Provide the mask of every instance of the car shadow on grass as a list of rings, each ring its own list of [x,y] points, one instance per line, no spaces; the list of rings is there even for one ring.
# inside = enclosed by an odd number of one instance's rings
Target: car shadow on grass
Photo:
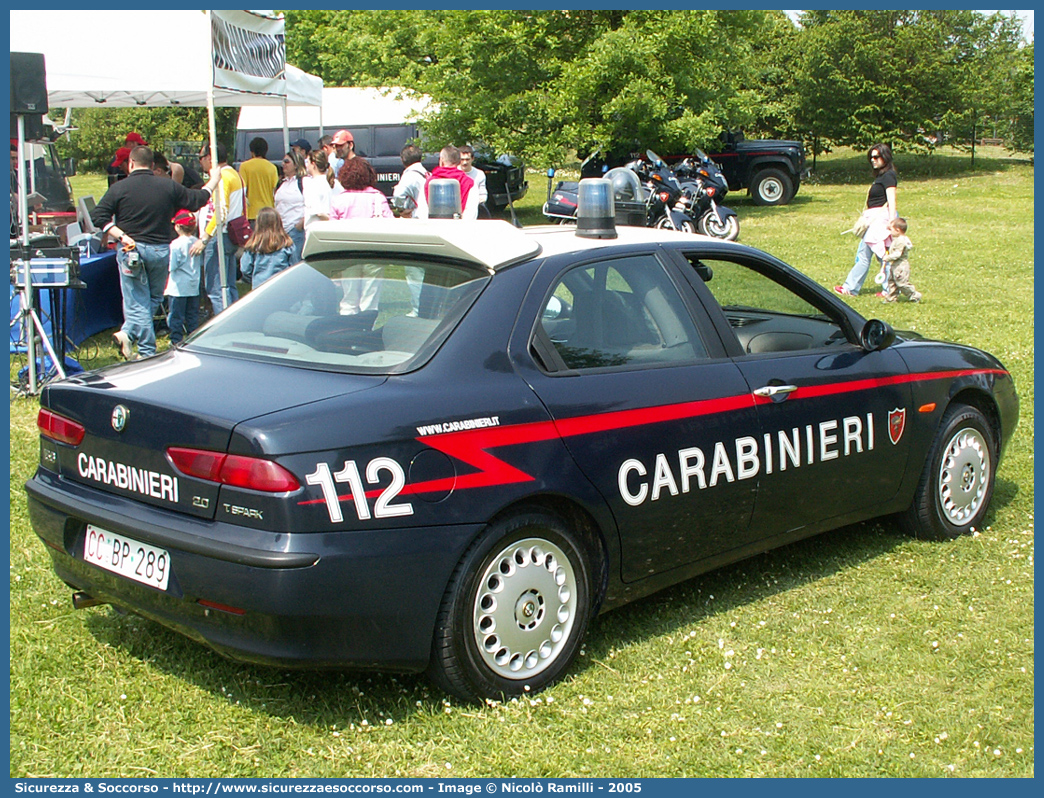
[[[853,569],[887,555],[910,542],[912,538],[902,529],[898,516],[873,519],[819,534],[702,574],[607,613],[595,620],[588,634],[586,646],[588,656],[596,660],[629,643],[640,643],[652,637],[676,633],[717,615],[723,615],[740,608]],[[984,519],[983,528],[992,524],[998,513],[1015,499],[1019,489],[1016,482],[997,478],[992,500]],[[937,541],[928,545],[946,546],[949,541]]]
[[[457,705],[420,675],[337,670],[291,670],[234,662],[200,644],[155,622],[108,608],[97,608],[87,616],[86,627],[99,643],[120,650],[127,659],[137,660],[174,679],[194,684],[214,698],[266,715],[326,729],[371,728],[444,713],[450,705]],[[700,575],[593,619],[585,644],[585,654],[570,671],[573,678],[600,666],[615,649],[678,633],[713,618],[861,566],[891,553],[911,541],[892,518],[884,518],[848,526],[803,540]],[[1013,500],[1019,487],[1008,480],[999,480],[985,524],[991,523],[997,512]]]

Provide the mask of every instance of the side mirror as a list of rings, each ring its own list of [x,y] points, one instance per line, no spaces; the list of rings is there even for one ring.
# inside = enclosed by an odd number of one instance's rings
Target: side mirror
[[[66,159],[63,165],[64,167],[65,174],[67,177],[76,175],[77,162],[75,158],[70,157]]]
[[[896,335],[894,330],[888,323],[875,319],[870,319],[864,326],[860,332],[860,343],[863,349],[869,352],[881,350],[888,347],[895,341]]]
[[[693,265],[693,267],[698,276],[706,283],[712,279],[713,275],[712,267],[700,261],[696,261]]]

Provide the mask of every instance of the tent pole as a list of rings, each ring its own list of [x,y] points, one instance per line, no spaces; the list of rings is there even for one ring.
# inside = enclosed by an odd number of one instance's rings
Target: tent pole
[[[290,151],[290,146],[288,126],[287,101],[284,95],[282,102],[282,114],[283,132],[284,154],[288,154]]]
[[[218,259],[220,287],[224,308],[228,307],[231,303],[226,276],[226,262],[224,245],[225,200],[223,186],[223,181],[219,181],[217,188],[217,199],[215,203],[215,215],[217,219],[214,236]],[[211,11],[206,11],[211,40],[210,55],[211,61],[210,65],[211,75],[207,92],[207,104],[211,162],[213,167],[218,168],[216,125],[213,71],[213,28],[211,18]]]

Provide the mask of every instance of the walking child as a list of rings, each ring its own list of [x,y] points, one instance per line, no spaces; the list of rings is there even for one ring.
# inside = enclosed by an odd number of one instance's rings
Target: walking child
[[[264,282],[295,263],[295,246],[293,241],[285,231],[282,220],[278,212],[273,207],[266,207],[259,210],[253,234],[244,245],[244,251],[240,264],[242,275],[255,289]]]
[[[199,314],[199,290],[203,256],[191,254],[190,249],[197,243],[195,214],[187,210],[179,210],[172,219],[178,238],[170,244],[169,273],[164,293],[168,298],[168,325],[171,346],[177,345],[198,326]]]
[[[891,237],[891,243],[884,259],[887,275],[881,295],[884,301],[891,302],[896,301],[900,292],[912,302],[919,302],[922,296],[910,281],[910,270],[909,253],[913,246],[906,234],[908,228],[907,221],[901,217],[897,217],[889,223],[888,231]]]

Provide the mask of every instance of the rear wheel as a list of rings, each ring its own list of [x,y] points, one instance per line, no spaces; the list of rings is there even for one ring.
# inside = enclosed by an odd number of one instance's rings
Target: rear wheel
[[[541,509],[520,511],[492,524],[466,553],[453,576],[439,612],[429,674],[437,686],[458,697],[471,702],[505,698],[543,689],[561,677],[577,656],[591,613],[591,559],[583,540],[559,518]]]
[[[772,206],[786,204],[793,197],[793,183],[790,177],[781,170],[773,168],[767,168],[756,173],[750,183],[749,191],[755,204],[765,206]]]
[[[921,538],[948,539],[969,533],[977,525],[981,524],[993,492],[997,464],[996,445],[990,424],[978,409],[967,405],[955,405],[948,410],[934,440],[911,506],[903,515],[903,525],[913,534]]]

